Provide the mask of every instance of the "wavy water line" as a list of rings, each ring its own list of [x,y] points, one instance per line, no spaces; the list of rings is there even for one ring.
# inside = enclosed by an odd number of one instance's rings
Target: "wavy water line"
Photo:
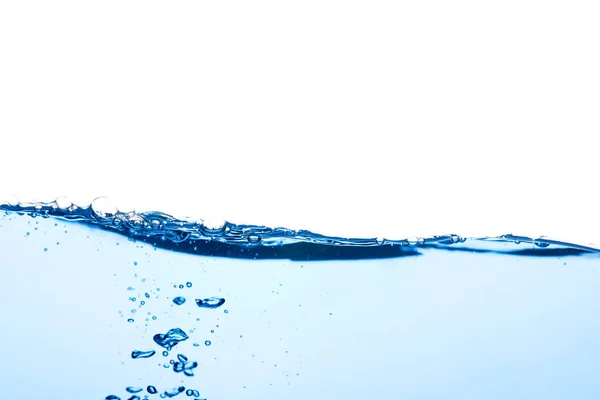
[[[537,256],[578,255],[587,253],[600,254],[600,248],[592,247],[544,238],[533,238],[508,234],[500,236],[467,238],[453,234],[421,238],[390,239],[382,238],[348,238],[321,235],[307,230],[296,230],[255,225],[240,225],[225,221],[221,224],[207,223],[201,220],[179,219],[163,212],[122,212],[107,205],[105,198],[99,198],[86,207],[80,207],[60,198],[52,202],[20,203],[0,203],[0,210],[33,217],[54,218],[79,223],[124,235],[132,239],[142,241],[158,247],[180,252],[223,257],[258,259],[281,258],[300,260],[354,259],[417,256],[423,250],[429,248],[443,248],[456,251],[489,252],[526,256]],[[527,249],[516,245],[530,245]]]

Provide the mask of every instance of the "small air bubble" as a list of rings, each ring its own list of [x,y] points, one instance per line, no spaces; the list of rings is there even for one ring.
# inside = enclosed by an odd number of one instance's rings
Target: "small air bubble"
[[[261,242],[261,238],[257,235],[250,235],[249,237],[248,235],[247,241],[252,244],[257,244]]]
[[[210,340],[206,340],[205,343],[206,346],[210,346],[211,345],[211,341]]]
[[[184,287],[183,283],[182,285],[181,283],[179,286],[180,289],[183,289]]]
[[[376,240],[377,244],[379,245],[383,245],[385,240],[385,239],[381,237],[377,237]]]
[[[227,314],[228,312],[228,310],[224,310],[224,313]]]
[[[145,297],[148,298],[150,298],[150,295],[147,293],[145,293]]]
[[[424,241],[422,238],[412,237],[411,238],[407,238],[406,240],[409,246],[414,246],[421,245],[425,242]]]
[[[48,248],[44,248],[44,251],[47,252],[48,250]]]
[[[130,318],[127,320],[129,323],[133,323],[134,321],[134,319]]]
[[[191,282],[187,282],[186,285],[189,289],[190,288],[192,287],[192,283]]]

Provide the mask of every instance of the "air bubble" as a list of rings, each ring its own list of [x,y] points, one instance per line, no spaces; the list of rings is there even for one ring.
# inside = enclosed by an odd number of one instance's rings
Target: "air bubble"
[[[210,346],[211,345],[211,341],[210,340],[206,340],[205,343],[206,346]]]
[[[155,394],[157,393],[157,389],[153,386],[151,385],[147,387],[147,392],[151,394]]]
[[[148,358],[153,356],[156,352],[153,350],[148,351],[144,351],[134,350],[131,355],[132,360],[133,359],[142,358]]]
[[[257,235],[250,235],[249,237],[248,235],[247,241],[251,244],[258,244],[261,242],[261,238]]]
[[[424,239],[419,237],[410,237],[412,238],[407,238],[406,241],[407,242],[409,246],[415,246],[424,244]]]
[[[379,245],[383,245],[385,240],[385,239],[381,237],[377,237],[376,240],[377,244]]]
[[[105,197],[99,197],[94,200],[91,205],[92,212],[99,218],[105,219],[114,217],[117,213],[117,208],[110,204],[109,200]]]
[[[65,210],[72,206],[72,202],[67,198],[63,196],[56,198],[55,203],[56,207],[62,210]]]
[[[186,285],[189,289],[190,288],[192,287],[192,283],[191,282],[187,282]]]
[[[130,318],[127,320],[129,323],[133,323],[134,321],[134,319]]]
[[[173,299],[173,303],[174,303],[179,306],[185,303],[186,301],[187,300],[183,297],[179,296]]]
[[[179,286],[180,289],[183,289],[184,287],[183,283],[182,285],[181,283]]]
[[[212,309],[217,308],[221,306],[225,303],[225,299],[223,298],[211,297],[212,298],[200,299],[196,299],[195,301],[198,307],[204,308],[208,308]]]

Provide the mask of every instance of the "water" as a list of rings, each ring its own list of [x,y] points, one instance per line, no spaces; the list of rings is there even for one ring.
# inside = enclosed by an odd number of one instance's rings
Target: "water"
[[[600,252],[589,247],[509,235],[499,238],[467,239],[454,235],[402,240],[329,238],[309,232],[255,226],[223,225],[176,220],[162,213],[119,213],[97,203],[88,208],[77,208],[62,199],[55,204],[3,204],[0,219],[0,300],[2,305],[0,349],[5,367],[0,377],[1,398],[120,399],[186,398],[197,399],[532,399],[591,399],[600,397],[600,270]]]

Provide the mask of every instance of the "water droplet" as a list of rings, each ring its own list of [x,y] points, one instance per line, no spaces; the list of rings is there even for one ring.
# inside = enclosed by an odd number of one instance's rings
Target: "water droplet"
[[[211,341],[210,340],[206,340],[205,343],[206,346],[210,346],[211,345]]]
[[[192,283],[191,282],[187,282],[186,285],[189,289],[190,288],[192,287]]]
[[[174,303],[179,306],[185,303],[186,301],[187,300],[183,297],[179,296],[173,299],[173,303]]]
[[[223,298],[211,297],[212,298],[202,299],[196,299],[195,301],[198,306],[199,307],[204,308],[208,308],[212,309],[217,308],[221,306],[225,303],[225,299]]]
[[[151,394],[155,394],[157,393],[157,389],[153,386],[151,385],[147,387],[147,392]]]
[[[132,360],[133,359],[142,358],[149,358],[153,356],[156,352],[154,350],[144,351],[134,350],[131,355]]]

